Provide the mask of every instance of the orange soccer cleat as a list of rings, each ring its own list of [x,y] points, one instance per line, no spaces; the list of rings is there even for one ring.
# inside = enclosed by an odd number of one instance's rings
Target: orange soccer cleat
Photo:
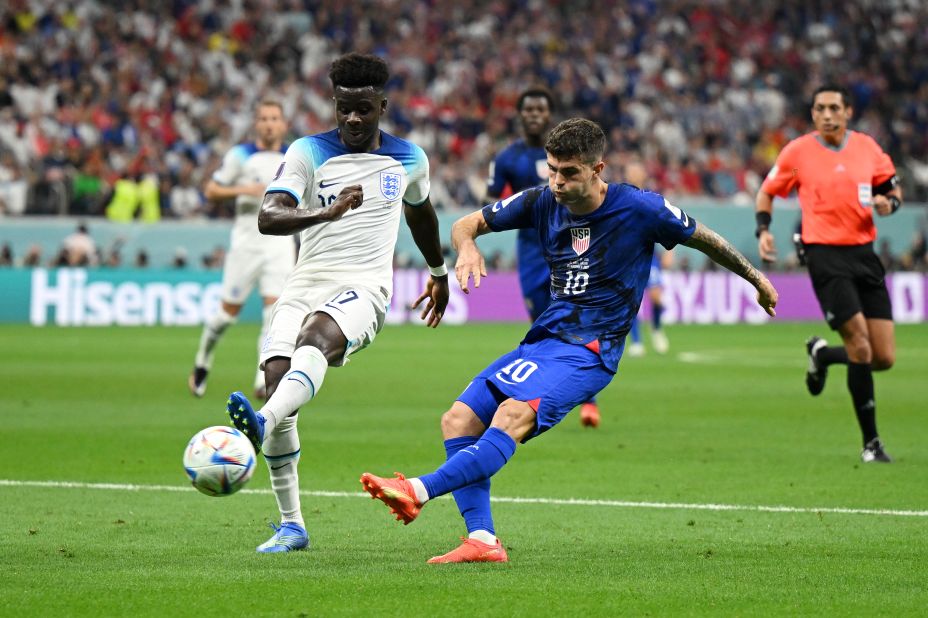
[[[508,562],[508,556],[498,538],[494,546],[475,539],[462,537],[463,542],[460,546],[445,554],[431,558],[426,563],[431,564],[462,563],[485,562]]]
[[[600,422],[600,413],[597,404],[590,402],[582,404],[580,411],[580,421],[582,426],[595,428],[599,426]]]
[[[403,474],[395,472],[396,479],[383,478],[367,473],[362,474],[360,478],[363,487],[372,497],[380,500],[388,506],[397,519],[407,525],[417,518],[422,505],[416,498],[415,491],[410,482],[406,480]]]

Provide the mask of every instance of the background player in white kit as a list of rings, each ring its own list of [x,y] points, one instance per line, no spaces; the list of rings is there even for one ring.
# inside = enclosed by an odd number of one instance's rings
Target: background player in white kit
[[[259,552],[283,552],[307,548],[309,542],[300,508],[297,468],[301,448],[297,428],[297,410],[317,395],[329,366],[342,366],[351,354],[369,345],[383,324],[392,293],[392,263],[401,211],[432,275],[415,305],[427,300],[422,317],[430,327],[438,327],[448,301],[448,280],[439,238],[437,218],[429,200],[429,164],[424,151],[416,145],[380,130],[379,123],[388,106],[383,90],[390,76],[386,63],[376,56],[351,53],[334,60],[329,73],[334,89],[336,130],[301,138],[290,146],[274,180],[270,183],[258,218],[261,233],[279,235],[302,232],[299,259],[274,310],[266,343],[260,356],[270,399],[257,413],[241,391],[229,395],[228,412],[235,426],[247,435],[258,451],[264,452],[282,519],[273,537],[257,548]]]
[[[215,347],[226,329],[235,322],[248,296],[257,283],[263,301],[262,324],[257,346],[259,355],[266,335],[271,311],[295,262],[296,248],[292,238],[265,236],[258,231],[258,213],[265,190],[280,166],[287,147],[282,141],[287,129],[281,104],[266,99],[257,105],[255,116],[256,142],[241,143],[231,148],[205,188],[206,198],[213,200],[235,198],[236,215],[229,249],[226,255],[223,272],[221,306],[205,323],[196,355],[194,367],[187,381],[192,394],[200,398],[205,394],[208,374],[213,361]],[[265,398],[264,374],[258,367],[254,385],[256,398]]]

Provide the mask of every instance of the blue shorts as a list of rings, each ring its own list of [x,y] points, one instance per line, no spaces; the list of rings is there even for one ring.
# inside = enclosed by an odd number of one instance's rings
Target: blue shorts
[[[536,412],[536,425],[533,431],[523,439],[523,443],[556,425],[576,406],[588,401],[606,386],[615,375],[602,364],[599,355],[583,346],[568,343],[555,338],[546,338],[530,343],[523,343],[515,350],[502,356],[487,367],[467,386],[457,400],[469,406],[488,428],[501,402],[509,398],[529,403]]]

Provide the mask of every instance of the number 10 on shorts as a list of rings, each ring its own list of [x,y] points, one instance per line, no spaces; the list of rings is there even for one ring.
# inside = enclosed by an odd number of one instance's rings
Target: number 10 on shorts
[[[496,373],[496,377],[504,382],[515,383],[523,383],[538,367],[536,363],[519,358],[515,360]]]

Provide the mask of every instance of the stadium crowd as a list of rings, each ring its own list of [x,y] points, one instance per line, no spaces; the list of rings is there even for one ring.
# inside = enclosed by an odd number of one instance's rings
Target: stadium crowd
[[[613,171],[632,157],[644,161],[656,189],[670,196],[709,196],[749,205],[761,179],[786,141],[808,130],[810,90],[828,78],[846,82],[856,99],[854,127],[871,134],[896,160],[908,202],[928,199],[928,3],[918,0],[863,0],[836,2],[726,0],[631,0],[624,2],[490,0],[344,1],[340,0],[131,0],[115,3],[87,0],[12,0],[0,6],[0,214],[106,215],[114,220],[231,216],[229,205],[207,203],[200,189],[224,152],[249,130],[255,100],[269,95],[283,103],[294,136],[326,130],[331,125],[327,66],[335,55],[353,49],[386,57],[393,70],[387,128],[424,146],[433,170],[432,200],[439,208],[475,207],[483,197],[488,161],[516,132],[514,102],[521,89],[538,82],[552,88],[558,100],[557,116],[581,115],[600,122],[610,139]]]

